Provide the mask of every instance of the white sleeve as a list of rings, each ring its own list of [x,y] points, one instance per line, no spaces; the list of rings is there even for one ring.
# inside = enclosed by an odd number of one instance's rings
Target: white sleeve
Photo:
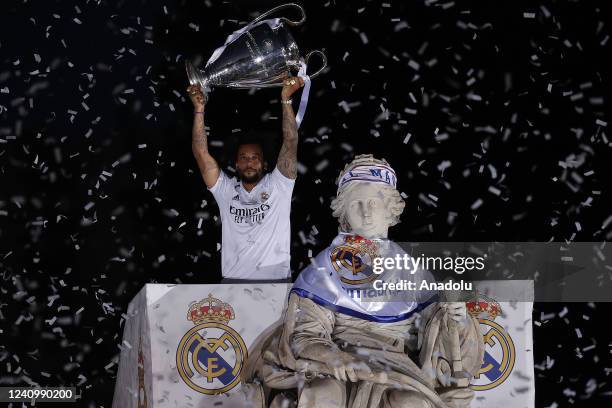
[[[287,177],[283,175],[276,166],[271,173],[271,179],[274,185],[275,186],[285,193],[291,195],[295,184],[295,180]]]
[[[230,196],[233,192],[233,183],[231,178],[227,176],[223,170],[221,170],[218,177],[216,182],[213,186],[208,189],[211,192],[218,204],[220,204],[228,200],[228,196]]]

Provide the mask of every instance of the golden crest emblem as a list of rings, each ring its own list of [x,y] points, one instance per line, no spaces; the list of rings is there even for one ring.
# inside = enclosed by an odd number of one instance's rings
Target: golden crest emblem
[[[232,306],[209,294],[208,297],[190,305],[186,318],[195,325],[181,338],[176,354],[177,369],[180,376],[187,386],[194,390],[207,395],[213,395],[226,393],[239,384],[241,370],[247,358],[247,348],[239,333],[227,324],[236,317]]]
[[[478,319],[483,334],[485,346],[484,361],[482,366],[476,375],[470,387],[476,391],[485,391],[496,387],[503,383],[509,376],[513,370],[516,359],[516,352],[513,340],[507,331],[499,324],[494,322],[495,318],[501,314],[502,310],[498,302],[490,298],[483,295],[479,295],[466,303],[468,312],[474,317]]]
[[[331,263],[334,269],[339,275],[342,282],[349,285],[359,285],[371,282],[378,276],[372,270],[373,259],[379,257],[379,248],[376,242],[356,235],[357,236],[349,236],[345,237],[344,242],[331,250],[330,257]]]

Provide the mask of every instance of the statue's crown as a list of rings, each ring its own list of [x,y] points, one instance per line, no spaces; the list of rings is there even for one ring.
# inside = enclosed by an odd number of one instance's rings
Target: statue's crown
[[[473,317],[478,318],[493,320],[502,312],[501,307],[499,303],[493,299],[483,295],[479,295],[465,303],[468,311]]]
[[[226,323],[235,318],[234,310],[229,304],[224,302],[219,299],[213,297],[210,293],[207,298],[202,299],[201,301],[192,303],[189,308],[187,316],[187,319],[191,321],[196,325],[203,323],[210,322]]]

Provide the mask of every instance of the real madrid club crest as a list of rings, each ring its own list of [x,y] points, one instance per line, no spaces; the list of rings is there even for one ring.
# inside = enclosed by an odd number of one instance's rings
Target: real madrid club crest
[[[260,195],[261,201],[264,202],[268,200],[269,196],[270,195],[266,192],[262,192]]]
[[[514,367],[516,359],[516,350],[512,339],[506,330],[500,325],[494,322],[495,318],[501,313],[501,308],[498,302],[481,294],[475,298],[467,302],[467,308],[469,313],[479,320],[480,326],[483,333],[485,348],[483,365],[475,376],[470,387],[476,391],[485,391],[496,387],[503,383],[510,375]]]
[[[177,369],[185,384],[194,390],[204,394],[212,395],[226,393],[239,383],[241,370],[247,358],[247,348],[242,338],[235,330],[228,326],[229,322],[235,318],[234,310],[230,305],[210,295],[206,298],[191,304],[187,314],[187,320],[192,321],[195,326],[188,331],[180,340],[176,355]]]
[[[371,282],[377,277],[373,272],[372,267],[373,259],[379,257],[379,247],[374,241],[355,235],[357,236],[346,236],[343,244],[337,246],[332,250],[330,255],[331,263],[334,269],[339,275],[342,282],[349,285],[359,285]]]

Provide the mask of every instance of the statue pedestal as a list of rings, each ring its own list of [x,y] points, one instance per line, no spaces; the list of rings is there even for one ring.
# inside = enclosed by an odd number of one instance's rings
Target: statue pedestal
[[[241,390],[240,374],[248,353],[280,323],[291,284],[174,285],[146,284],[130,303],[124,326],[123,340],[112,408],[209,407],[242,408],[248,405]],[[472,388],[476,390],[476,395],[471,408],[483,408],[492,406],[526,408],[534,408],[534,380],[532,348],[532,302],[519,302],[514,304],[499,302],[503,313],[492,320],[480,320],[485,343],[485,361],[479,377],[472,380]],[[532,287],[531,283],[515,281],[515,285]]]

